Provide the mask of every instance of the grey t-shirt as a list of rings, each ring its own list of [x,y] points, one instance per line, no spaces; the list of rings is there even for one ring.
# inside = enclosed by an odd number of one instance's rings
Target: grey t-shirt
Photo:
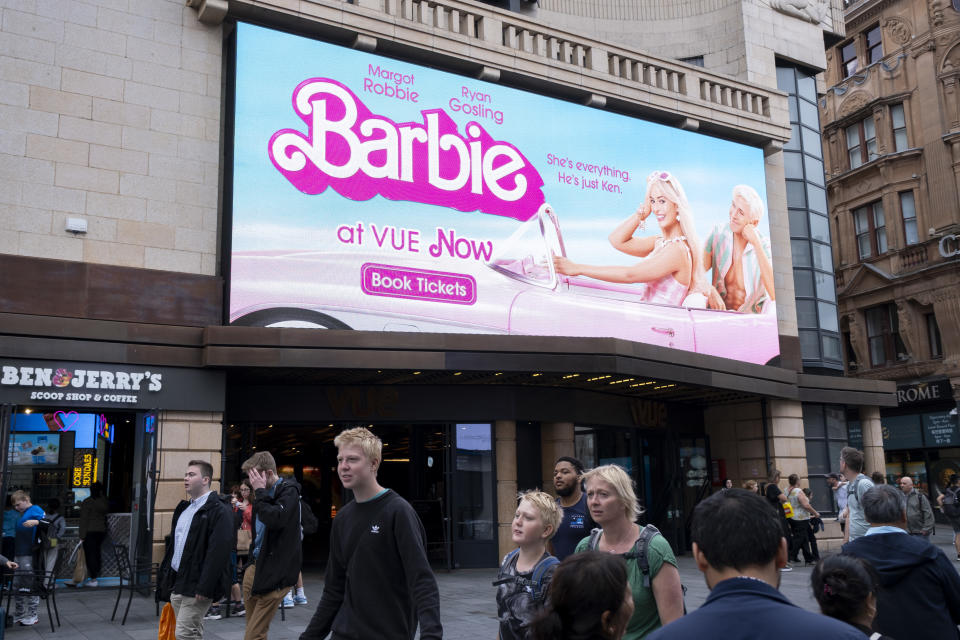
[[[851,541],[864,535],[870,526],[865,517],[861,501],[864,494],[875,485],[869,477],[861,473],[853,481],[848,484],[848,489],[847,506],[849,511],[848,522],[850,529],[849,541]]]

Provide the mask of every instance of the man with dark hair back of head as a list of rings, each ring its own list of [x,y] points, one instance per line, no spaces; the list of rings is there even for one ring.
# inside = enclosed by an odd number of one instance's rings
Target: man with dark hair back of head
[[[590,535],[591,530],[597,526],[590,516],[586,501],[586,496],[582,490],[582,480],[585,469],[583,464],[579,459],[568,456],[561,456],[555,463],[553,479],[557,496],[557,504],[562,508],[563,518],[551,542],[554,556],[562,560],[573,553],[578,543],[585,537]]]
[[[864,640],[863,634],[842,622],[806,611],[792,604],[779,590],[780,568],[786,564],[788,548],[779,519],[763,498],[742,489],[731,489],[713,495],[699,503],[694,511],[691,527],[694,558],[712,592],[700,608],[668,624],[649,636],[649,640],[665,640],[722,637],[726,640],[742,640],[767,637],[783,640],[808,640],[812,638],[829,638],[833,640]]]
[[[184,485],[188,498],[180,502],[174,512],[168,546],[160,568],[158,583],[158,597],[169,600],[176,616],[176,640],[200,640],[203,636],[203,618],[212,603],[228,593],[230,585],[230,557],[235,538],[233,513],[229,506],[211,489],[213,468],[208,461],[190,460],[184,476]]]
[[[914,537],[907,534],[907,499],[903,492],[892,486],[884,484],[872,488],[865,493],[862,500],[865,514],[870,526],[865,535],[844,545],[841,552],[869,561],[880,576],[880,588],[877,598],[877,615],[873,623],[873,630],[892,637],[914,640],[957,640],[960,636],[957,626],[960,621],[960,577],[943,551],[923,537]]]
[[[292,478],[280,478],[277,473],[277,464],[269,451],[259,451],[245,461],[240,468],[247,476],[254,493],[252,514],[254,527],[254,537],[250,550],[250,563],[243,574],[242,589],[245,606],[246,624],[244,640],[266,640],[271,621],[288,592],[297,583],[302,563],[300,509],[301,486]]]
[[[846,519],[847,525],[844,530],[844,542],[851,541],[865,534],[870,525],[864,515],[862,504],[862,498],[868,490],[874,487],[874,482],[863,473],[864,465],[864,456],[862,452],[852,447],[845,447],[841,450],[840,465],[841,472],[848,482],[847,491],[847,510]]]

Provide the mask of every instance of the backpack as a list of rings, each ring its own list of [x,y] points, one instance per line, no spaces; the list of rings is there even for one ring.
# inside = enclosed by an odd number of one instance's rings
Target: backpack
[[[642,575],[642,583],[644,587],[650,587],[651,585],[649,561],[647,555],[650,542],[656,535],[662,535],[656,527],[648,524],[641,529],[640,535],[632,550],[622,556],[626,559],[636,558],[638,566]],[[588,543],[588,549],[593,550],[597,550],[602,529],[596,528],[591,531]]]
[[[545,599],[546,595],[543,588],[543,581],[548,570],[560,562],[554,555],[549,555],[545,558],[541,558],[535,566],[531,578],[526,578],[516,575],[494,581],[492,586],[498,586],[512,581],[522,588],[527,588],[532,595],[535,602],[542,603]],[[518,554],[520,550],[518,547],[506,555],[500,569],[501,573],[506,570],[509,565]]]
[[[56,548],[59,543],[59,538],[50,535],[50,533],[58,528],[55,526],[58,521],[63,519],[63,515],[55,514],[51,517],[41,519],[39,524],[41,550],[45,551]]]
[[[301,495],[299,498],[300,516],[301,537],[315,533],[318,529],[319,523],[317,518],[309,505]]]
[[[955,518],[960,517],[960,488],[953,488],[947,487],[944,492],[943,507],[943,511],[948,517]]]

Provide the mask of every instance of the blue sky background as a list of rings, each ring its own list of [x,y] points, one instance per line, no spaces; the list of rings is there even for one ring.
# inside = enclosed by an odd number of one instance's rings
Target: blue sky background
[[[359,222],[419,229],[423,240],[433,239],[435,226],[455,227],[459,235],[497,243],[511,234],[520,223],[511,218],[417,203],[389,201],[379,196],[364,202],[351,201],[329,189],[320,195],[303,195],[275,169],[268,155],[268,141],[277,130],[291,128],[306,133],[306,126],[291,107],[293,89],[303,80],[314,77],[332,78],[350,87],[372,112],[399,122],[422,122],[421,110],[442,107],[458,125],[461,134],[468,121],[478,121],[495,139],[512,143],[534,164],[544,181],[544,194],[557,213],[569,256],[575,261],[604,264],[627,264],[637,260],[611,249],[606,238],[610,231],[637,208],[645,195],[646,178],[654,169],[672,172],[687,191],[701,244],[715,224],[727,220],[732,186],[743,183],[754,187],[766,202],[763,154],[760,149],[673,128],[342,47],[242,23],[238,24],[233,221],[233,250],[292,249],[345,250],[333,234],[338,225]],[[558,167],[546,165],[549,154],[630,171],[630,182],[607,179],[620,185],[622,194],[587,191],[557,182]],[[369,64],[415,77],[412,89],[420,93],[417,104],[362,91]],[[489,94],[493,100],[484,106],[504,112],[503,124],[449,110],[448,100],[460,96],[463,86]],[[659,229],[651,216],[644,234],[656,234]],[[769,238],[766,215],[759,228]]]

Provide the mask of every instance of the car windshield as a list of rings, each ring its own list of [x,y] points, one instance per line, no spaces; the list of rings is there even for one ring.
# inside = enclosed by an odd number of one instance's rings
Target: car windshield
[[[536,215],[522,224],[512,235],[499,245],[488,266],[508,276],[551,289],[557,285],[557,279],[552,259],[553,255],[563,255],[563,247],[560,239],[555,216],[548,206],[544,205]]]

